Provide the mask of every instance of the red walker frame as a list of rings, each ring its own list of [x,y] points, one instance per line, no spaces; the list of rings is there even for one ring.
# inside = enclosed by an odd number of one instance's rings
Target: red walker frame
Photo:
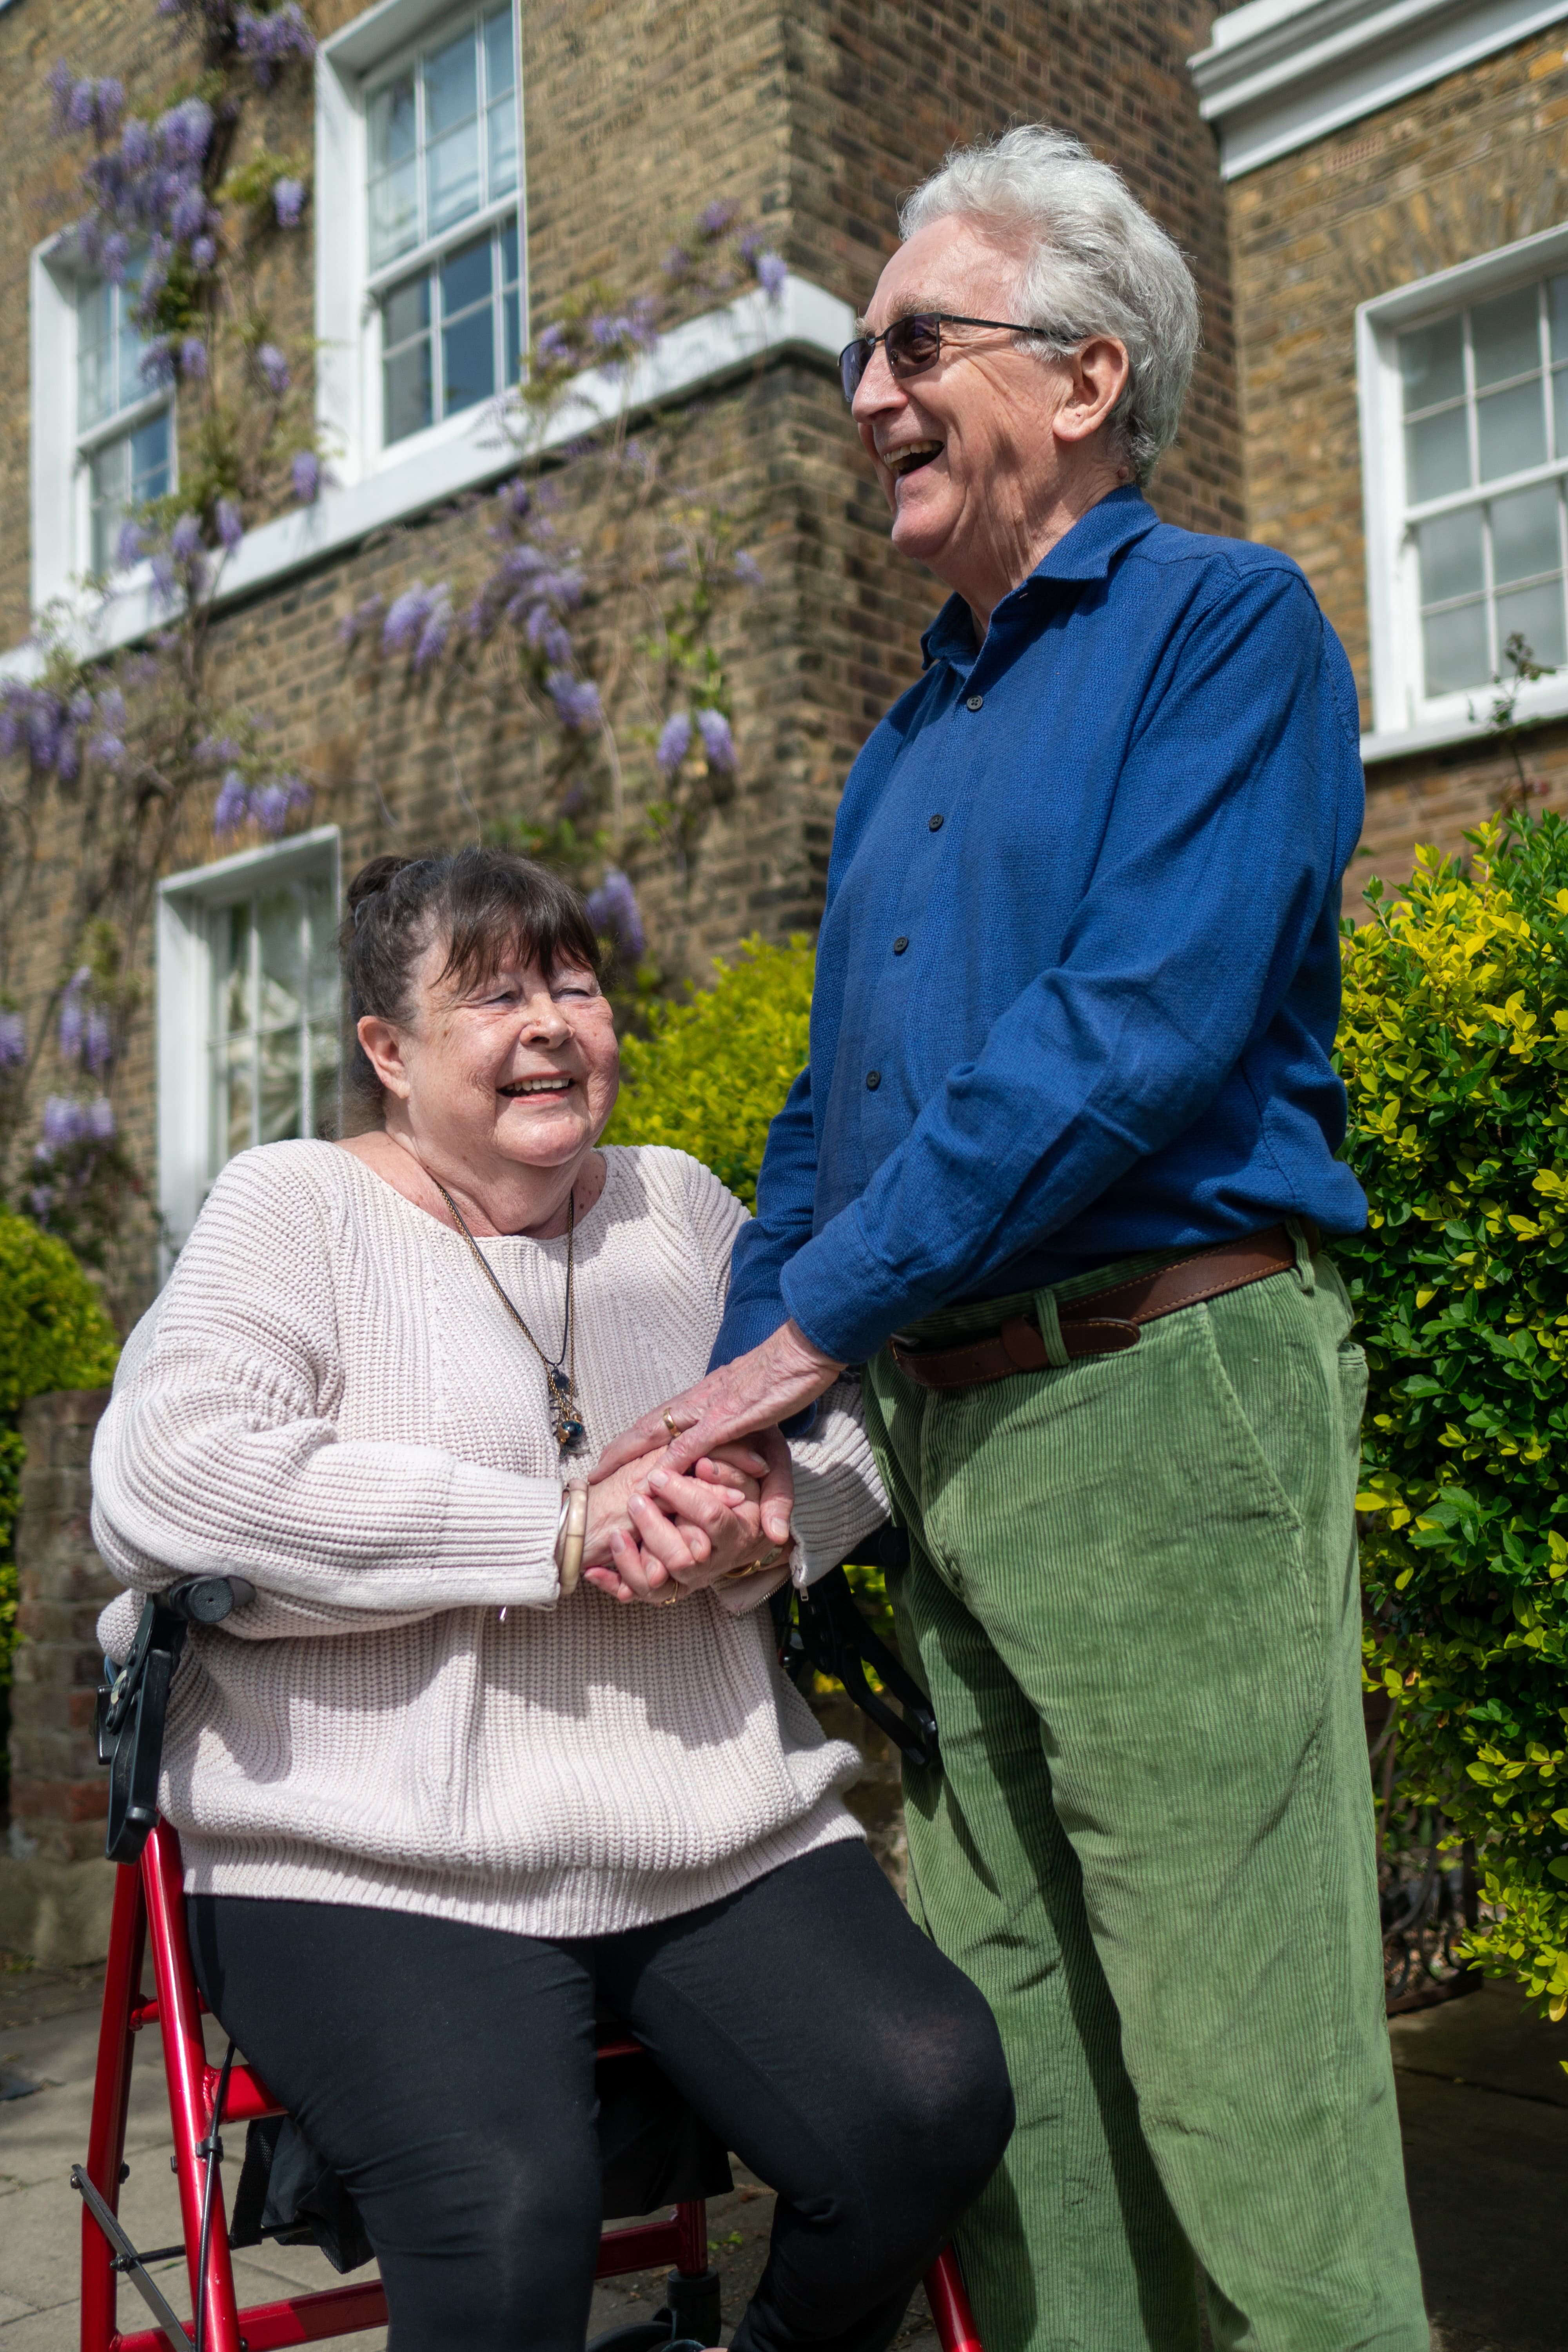
[[[195,1984],[185,1932],[182,1863],[177,1834],[161,1819],[151,1832],[140,1862],[117,1870],[86,2175],[111,2211],[117,2212],[135,2033],[154,2022],[162,2031],[184,2235],[194,2308],[199,2294],[198,2265],[205,2166],[197,2151],[211,2125],[220,2072],[207,2063],[200,2020],[205,2006]],[[221,2188],[216,2183],[207,2262],[205,2344],[209,2352],[261,2352],[327,2339],[387,2324],[386,2299],[379,2278],[238,2309]],[[595,2273],[602,2279],[667,2263],[689,2278],[707,2272],[707,2206],[700,2200],[678,2204],[668,2220],[605,2231]],[[114,2251],[85,2202],[82,2214],[81,2352],[169,2352],[162,2328],[119,2331]],[[937,2258],[924,2282],[942,2352],[983,2352],[955,2258],[949,2248]],[[284,2112],[253,2069],[237,2062],[231,2071],[222,2122],[237,2125]],[[143,2000],[140,1985],[148,1935],[153,1948],[156,1996]],[[601,2047],[600,2060],[636,2053],[638,2044],[624,2041]],[[183,2324],[187,2343],[195,2337],[191,2323]]]

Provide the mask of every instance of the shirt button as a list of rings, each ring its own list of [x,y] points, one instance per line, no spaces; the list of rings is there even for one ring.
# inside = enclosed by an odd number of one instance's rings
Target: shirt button
[[[908,948],[909,940],[907,935],[900,935],[892,942],[892,950],[895,955],[902,955]]]
[[[933,833],[941,830],[944,821],[943,816],[940,814],[933,814],[928,820],[929,829]]]
[[[967,698],[965,706],[970,712],[977,712],[983,708],[984,697],[978,694],[973,694]]]
[[[876,1091],[880,1084],[880,1072],[874,1069],[867,1073],[866,1085],[868,1091]]]

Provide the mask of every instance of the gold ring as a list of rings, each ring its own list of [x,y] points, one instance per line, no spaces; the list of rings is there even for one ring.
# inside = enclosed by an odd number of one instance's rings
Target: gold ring
[[[682,1433],[680,1425],[677,1423],[670,1411],[666,1410],[662,1416],[664,1424],[672,1438],[678,1438]]]

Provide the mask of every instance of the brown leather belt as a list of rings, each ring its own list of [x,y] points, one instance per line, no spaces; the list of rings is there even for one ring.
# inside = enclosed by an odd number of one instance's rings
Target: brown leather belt
[[[1142,1325],[1289,1269],[1296,1264],[1296,1244],[1282,1223],[1237,1241],[1213,1245],[1189,1256],[1064,1306],[1058,1310],[1061,1339],[1068,1360],[1123,1350],[1138,1344]],[[1037,1320],[1020,1314],[978,1339],[950,1348],[910,1350],[894,1340],[890,1351],[900,1370],[929,1388],[942,1390],[972,1386],[1047,1368],[1051,1360]]]

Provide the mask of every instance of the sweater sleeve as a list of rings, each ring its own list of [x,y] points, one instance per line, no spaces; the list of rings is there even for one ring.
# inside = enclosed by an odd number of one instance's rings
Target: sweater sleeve
[[[468,1605],[547,1606],[559,1597],[553,1549],[559,1485],[470,1464],[429,1445],[339,1438],[333,1412],[343,1381],[333,1273],[321,1207],[305,1186],[282,1189],[268,1154],[244,1154],[223,1171],[173,1275],[150,1332],[130,1348],[93,1449],[94,1536],[104,1561],[132,1587],[148,1592],[192,1573],[238,1572],[257,1586],[258,1602],[226,1622],[242,1639],[381,1627]]]

